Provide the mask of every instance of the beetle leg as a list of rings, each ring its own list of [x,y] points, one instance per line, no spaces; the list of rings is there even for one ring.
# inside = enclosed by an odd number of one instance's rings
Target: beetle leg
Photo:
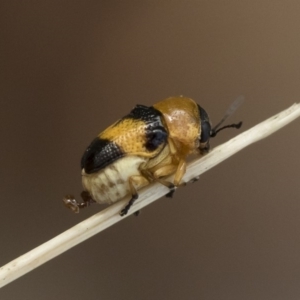
[[[182,178],[186,171],[186,163],[185,159],[180,159],[176,172],[174,178],[174,182],[175,186],[179,186],[180,183]]]
[[[168,141],[168,143],[171,155],[175,155],[177,152],[177,151],[176,147],[172,138],[169,138]]]
[[[197,176],[193,178],[188,182],[190,183],[194,183],[200,179],[200,176]]]
[[[129,201],[127,205],[121,210],[120,215],[123,216],[127,214],[130,208],[136,200],[137,200],[139,195],[138,194],[136,186],[139,188],[140,188],[148,184],[149,182],[146,177],[138,175],[134,176],[131,176],[128,180],[128,182],[130,190],[132,197]]]
[[[83,208],[91,205],[91,204],[96,202],[96,201],[92,199],[90,195],[87,191],[83,191],[81,194],[81,196],[83,200],[83,202],[77,202],[77,200],[71,195],[66,195],[63,199],[63,201],[66,207],[72,210],[73,212],[78,213],[79,213],[79,210]]]
[[[152,181],[156,181],[165,186],[169,188],[170,192],[166,194],[166,197],[172,197],[174,193],[176,188],[174,184],[168,181],[161,178],[160,179],[160,175],[161,177],[169,175],[173,173],[175,169],[175,166],[173,165],[166,165],[157,170],[152,174],[152,173],[146,170],[142,170],[141,172],[148,178]]]
[[[164,177],[170,175],[175,172],[174,179],[174,184],[175,186],[179,186],[182,178],[186,171],[186,162],[185,158],[181,158],[179,161],[178,166],[174,165],[176,164],[171,164],[165,165],[158,169],[153,172],[153,177],[154,175],[155,180],[159,180],[159,178]]]
[[[174,164],[167,164],[169,165],[165,165],[154,171],[153,174],[154,179],[161,178],[161,177],[165,177],[172,174],[176,171],[176,165]]]
[[[129,201],[127,205],[121,210],[120,215],[123,216],[127,214],[130,208],[133,204],[136,199],[138,199],[138,195],[137,193],[131,196],[133,197],[129,200]]]
[[[174,188],[171,190],[169,190],[171,191],[166,194],[165,193],[165,197],[170,198],[172,198],[175,192],[176,188],[174,185]]]
[[[154,180],[158,181],[161,184],[169,188],[169,192],[164,196],[171,198],[172,198],[174,193],[176,189],[176,186],[172,183],[163,179],[159,178]]]

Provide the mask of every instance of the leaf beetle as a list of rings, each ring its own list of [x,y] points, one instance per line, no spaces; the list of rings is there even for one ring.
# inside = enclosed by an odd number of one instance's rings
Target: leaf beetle
[[[240,128],[242,122],[225,126],[217,130],[220,125],[236,108],[241,103],[241,98],[227,112],[225,116],[216,127],[212,128],[208,115],[204,109],[193,100],[186,97],[180,96],[178,97],[171,97],[158,102],[152,106],[136,105],[131,112],[100,133],[91,143],[84,153],[81,160],[81,170],[83,189],[82,196],[83,202],[79,203],[70,194],[63,199],[66,206],[76,212],[94,202],[101,203],[113,203],[130,194],[132,198],[120,213],[121,216],[126,215],[131,206],[138,197],[138,190],[156,180],[169,188],[172,194],[175,187],[179,186],[186,169],[187,157],[194,152],[204,156],[210,149],[209,140],[221,130],[229,127]],[[174,182],[168,182],[164,178],[174,173]]]

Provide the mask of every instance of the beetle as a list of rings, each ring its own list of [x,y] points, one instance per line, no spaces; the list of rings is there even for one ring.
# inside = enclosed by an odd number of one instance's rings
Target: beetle
[[[100,133],[92,142],[83,154],[81,162],[81,171],[83,188],[82,197],[84,202],[78,203],[71,194],[64,198],[64,204],[75,212],[79,212],[79,209],[87,206],[94,202],[101,203],[113,203],[130,194],[132,198],[120,213],[121,217],[126,215],[134,202],[138,197],[138,190],[156,180],[169,188],[171,195],[176,186],[179,186],[186,171],[187,157],[194,152],[204,156],[210,149],[209,139],[215,136],[218,131],[228,127],[240,128],[243,123],[228,125],[216,130],[225,118],[213,129],[207,113],[203,108],[190,98],[181,96],[177,97],[171,97],[158,102],[152,106],[136,105],[131,112]],[[164,178],[174,173],[174,182],[168,182]]]

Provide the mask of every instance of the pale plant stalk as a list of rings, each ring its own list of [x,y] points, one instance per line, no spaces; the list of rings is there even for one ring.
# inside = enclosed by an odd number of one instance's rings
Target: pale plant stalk
[[[0,288],[5,285],[36,268],[46,262],[112,225],[120,221],[154,201],[165,195],[169,190],[164,186],[158,183],[154,183],[143,189],[139,193],[139,198],[130,209],[128,215],[121,217],[119,214],[121,210],[127,203],[129,199],[127,198],[120,201],[103,210],[50,240],[14,260],[0,268]],[[187,182],[200,175],[234,154],[249,145],[268,136],[291,122],[300,116],[300,104],[294,104],[294,105],[274,116],[244,132],[227,142],[217,147],[204,157],[196,159],[188,165],[183,181]]]

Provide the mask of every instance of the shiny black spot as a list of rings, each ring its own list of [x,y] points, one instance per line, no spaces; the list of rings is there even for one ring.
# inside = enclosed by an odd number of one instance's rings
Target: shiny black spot
[[[149,128],[151,129],[146,132],[146,137],[147,141],[145,144],[146,149],[149,151],[153,151],[157,149],[160,145],[167,142],[168,134],[166,130],[162,127],[158,127],[156,128]]]
[[[81,162],[81,168],[84,168],[86,173],[89,174],[94,173],[102,169],[111,164],[120,158],[124,157],[124,153],[120,147],[115,143],[108,140],[96,138],[92,142],[83,155]]]

